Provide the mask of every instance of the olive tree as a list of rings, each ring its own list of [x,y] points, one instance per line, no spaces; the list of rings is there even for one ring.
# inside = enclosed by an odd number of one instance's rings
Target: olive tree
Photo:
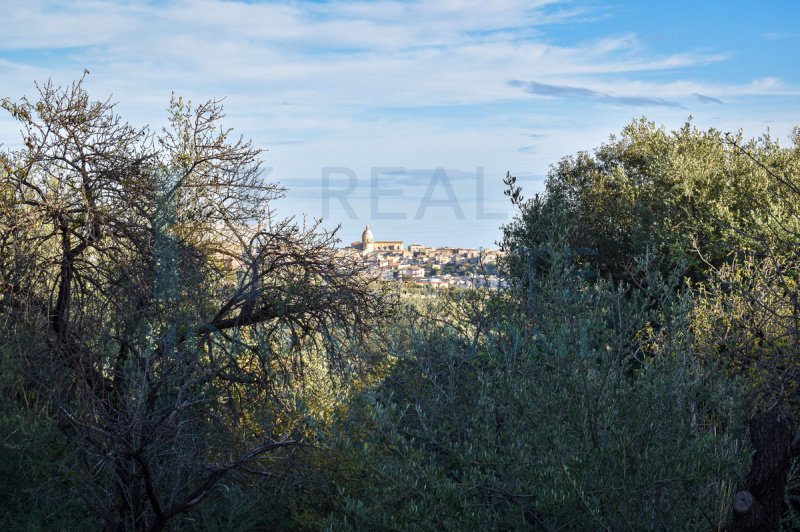
[[[710,266],[719,267],[735,254],[760,249],[758,229],[783,224],[792,216],[784,192],[771,185],[766,171],[729,141],[739,143],[764,161],[778,161],[789,153],[767,136],[745,142],[741,133],[729,137],[716,130],[700,131],[689,123],[672,132],[642,118],[634,121],[591,153],[581,152],[564,158],[550,169],[544,192],[520,203],[520,218],[504,227],[504,244],[512,251],[517,246],[546,242],[546,230],[557,213],[574,222],[568,239],[575,259],[589,265],[601,275],[618,280],[630,280],[630,268],[647,252],[666,259],[665,264],[686,263],[688,275],[702,280]]]

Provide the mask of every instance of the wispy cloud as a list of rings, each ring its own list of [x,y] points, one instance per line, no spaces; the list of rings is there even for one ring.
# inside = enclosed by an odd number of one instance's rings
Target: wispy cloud
[[[772,41],[788,39],[793,38],[798,36],[798,33],[790,32],[766,32],[761,35],[764,39]]]
[[[453,169],[485,168],[487,205],[496,194],[502,202],[502,178],[506,171],[541,176],[563,155],[593,146],[636,114],[643,113],[662,123],[683,123],[690,108],[697,121],[713,115],[715,126],[733,129],[771,119],[784,126],[792,117],[787,113],[763,109],[791,105],[800,94],[790,70],[769,70],[759,79],[725,74],[725,67],[742,58],[728,41],[710,45],[674,41],[654,47],[638,24],[613,24],[620,11],[609,3],[566,0],[449,0],[443,3],[420,0],[255,1],[245,0],[191,0],[132,2],[125,0],[3,0],[3,30],[0,34],[0,96],[32,95],[34,79],[68,82],[90,68],[86,86],[97,99],[113,95],[122,115],[134,123],[162,125],[171,91],[196,101],[226,96],[226,124],[253,138],[256,145],[269,150],[264,159],[274,169],[268,177],[289,185],[290,214],[320,203],[319,190],[323,167],[347,168],[357,177],[362,204],[352,201],[357,212],[370,212],[369,184],[373,167],[400,167],[404,171],[386,178],[421,194],[436,168],[442,167],[460,199],[475,194],[475,171]],[[17,136],[19,126],[0,113],[0,141],[9,146]],[[777,31],[756,40],[792,37]],[[748,111],[749,102],[759,102],[758,110]],[[579,113],[571,109],[574,100],[581,103]]]
[[[723,104],[724,102],[716,98],[698,93],[693,93],[694,98],[701,103],[708,104]]]
[[[521,89],[527,93],[535,95],[560,98],[577,98],[594,100],[600,102],[618,105],[642,107],[655,106],[672,107],[685,109],[685,107],[676,102],[664,99],[634,95],[613,95],[596,91],[588,88],[571,86],[546,84],[532,81],[523,81],[514,79],[507,82],[509,86]]]
[[[431,168],[427,169],[413,168],[396,168],[389,167],[381,169],[373,168],[374,178],[384,183],[392,183],[402,186],[413,187],[428,186],[433,182],[437,180],[450,182],[461,181],[474,181],[476,178],[476,172],[449,168]]]
[[[559,85],[552,85],[529,81],[529,82],[518,80],[509,80],[508,83],[509,86],[522,89],[527,93],[546,96],[563,97],[596,98],[602,95],[590,89],[579,87],[574,87]]]
[[[306,144],[306,141],[300,140],[285,140],[283,141],[269,141],[265,143],[268,146],[290,146],[301,145]]]

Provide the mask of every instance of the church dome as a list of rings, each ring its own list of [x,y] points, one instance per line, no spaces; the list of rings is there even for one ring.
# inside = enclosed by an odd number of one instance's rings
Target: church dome
[[[370,230],[368,224],[362,234],[362,243],[367,244],[365,243],[371,242],[369,243],[374,242],[374,237],[372,231]]]

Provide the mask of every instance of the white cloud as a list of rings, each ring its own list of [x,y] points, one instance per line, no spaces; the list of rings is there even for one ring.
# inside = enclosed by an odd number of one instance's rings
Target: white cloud
[[[10,1],[5,3],[4,31],[0,36],[0,95],[16,97],[33,92],[32,82],[50,77],[65,83],[90,68],[87,86],[98,99],[113,93],[123,116],[135,123],[162,123],[171,91],[196,100],[227,96],[228,123],[271,150],[264,158],[274,177],[288,183],[318,179],[323,165],[349,166],[367,177],[370,166],[443,167],[471,171],[478,166],[486,168],[487,184],[507,170],[541,176],[561,155],[592,147],[640,112],[674,127],[694,113],[698,122],[721,128],[753,127],[760,134],[763,119],[773,119],[778,131],[790,128],[786,114],[740,105],[744,99],[798,97],[798,89],[772,76],[726,84],[704,76],[704,67],[729,62],[727,50],[677,50],[655,54],[634,32],[557,45],[549,36],[554,23],[588,24],[606,14],[599,7],[576,7],[572,2],[555,0],[472,0],[305,3],[252,3],[210,0],[164,3],[115,1]],[[527,80],[543,85],[580,88],[604,97],[560,99],[508,86],[507,80]],[[320,199],[290,195],[289,209],[318,210]],[[0,133],[16,128],[0,116]],[[520,140],[533,132],[543,137]],[[712,99],[723,101],[723,105],[707,105]],[[674,109],[657,103],[675,102]]]

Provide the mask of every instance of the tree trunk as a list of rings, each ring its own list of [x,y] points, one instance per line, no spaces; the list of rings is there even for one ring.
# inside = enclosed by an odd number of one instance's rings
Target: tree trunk
[[[747,477],[745,489],[735,495],[733,505],[733,520],[731,530],[737,532],[778,530],[784,507],[784,495],[790,464],[792,449],[792,435],[788,420],[777,408],[773,408],[750,419],[749,427],[751,444],[755,451],[750,471]]]

